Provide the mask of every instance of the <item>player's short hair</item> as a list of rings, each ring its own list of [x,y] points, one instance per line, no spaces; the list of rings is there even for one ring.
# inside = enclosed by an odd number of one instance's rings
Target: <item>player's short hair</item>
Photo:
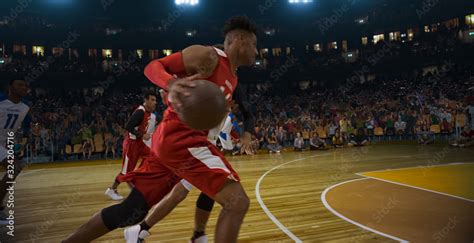
[[[257,33],[257,26],[246,16],[234,16],[227,20],[225,23],[223,30],[224,35],[234,30],[242,30],[250,32],[256,35]]]
[[[143,100],[148,100],[150,96],[154,96],[156,98],[158,97],[156,93],[151,91],[149,91],[145,93],[143,97],[145,99]]]

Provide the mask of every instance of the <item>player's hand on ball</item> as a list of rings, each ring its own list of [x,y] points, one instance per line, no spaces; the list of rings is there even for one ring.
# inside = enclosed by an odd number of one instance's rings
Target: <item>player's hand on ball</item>
[[[191,81],[200,78],[200,74],[196,74],[191,76],[171,82],[168,88],[168,94],[169,92],[168,98],[169,102],[176,108],[178,108],[182,106],[181,96],[182,97],[186,97],[191,95],[189,91],[187,91],[187,89],[196,87],[196,84]]]
[[[142,140],[149,140],[151,138],[151,134],[147,133],[145,133],[142,138],[144,139]]]

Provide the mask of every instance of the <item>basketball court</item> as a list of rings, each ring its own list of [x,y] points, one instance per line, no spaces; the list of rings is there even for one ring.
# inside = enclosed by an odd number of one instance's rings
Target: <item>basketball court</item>
[[[262,153],[258,155],[229,157],[232,165],[240,175],[244,186],[251,200],[251,205],[241,229],[238,242],[389,242],[402,241],[425,242],[472,242],[474,238],[472,227],[474,221],[474,149],[456,149],[440,145],[427,146],[409,145],[378,145],[359,148],[350,148],[311,152],[272,154]],[[119,160],[101,160],[35,165],[30,165],[18,179],[15,192],[16,242],[59,242],[100,209],[115,203],[102,194],[121,167]],[[192,233],[195,201],[199,193],[195,189],[164,221],[151,229],[152,236],[146,242],[186,242]],[[123,230],[117,230],[101,238],[96,242],[123,242]],[[215,207],[209,223],[208,232],[212,241],[219,206]],[[119,192],[125,196],[129,190],[126,185],[120,185]]]

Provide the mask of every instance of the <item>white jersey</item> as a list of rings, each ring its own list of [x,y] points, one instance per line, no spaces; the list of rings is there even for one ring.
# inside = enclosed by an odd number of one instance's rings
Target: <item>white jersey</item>
[[[29,110],[28,106],[22,102],[16,104],[8,99],[0,100],[0,161],[6,158],[6,146],[8,133],[12,131],[16,132],[21,125],[23,121]]]
[[[234,147],[232,140],[231,134],[232,128],[233,127],[231,115],[228,115],[222,128],[218,138],[220,140],[222,147],[226,150],[232,150]]]
[[[149,134],[153,134],[156,128],[156,115],[153,113],[151,113],[146,129],[146,133]],[[143,141],[147,147],[151,148],[152,139],[151,138],[147,140],[143,140]]]

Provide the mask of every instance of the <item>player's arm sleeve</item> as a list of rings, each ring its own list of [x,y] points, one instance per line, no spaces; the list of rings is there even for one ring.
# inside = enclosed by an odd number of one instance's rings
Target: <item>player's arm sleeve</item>
[[[244,130],[245,132],[249,132],[250,134],[254,134],[255,120],[255,118],[251,112],[249,111],[250,105],[242,88],[241,85],[237,85],[233,95],[235,101],[238,105],[238,107],[241,112],[243,116]]]
[[[129,119],[125,127],[126,130],[137,137],[137,138],[141,138],[143,135],[142,133],[138,131],[135,127],[139,126],[139,124],[143,121],[144,115],[144,111],[142,110],[136,110]]]
[[[186,71],[182,57],[182,52],[176,52],[166,57],[152,61],[145,67],[144,71],[144,75],[153,83],[163,89],[167,90],[168,85],[169,81],[176,78],[171,74],[176,74],[185,73]]]
[[[198,45],[193,45],[184,49],[180,52],[174,53],[166,57],[150,62],[145,68],[144,73],[147,78],[152,82],[163,89],[167,90],[169,82],[176,79],[175,75],[189,75],[200,74],[200,78],[206,78],[212,75],[218,63],[218,57],[216,51],[210,47]]]

